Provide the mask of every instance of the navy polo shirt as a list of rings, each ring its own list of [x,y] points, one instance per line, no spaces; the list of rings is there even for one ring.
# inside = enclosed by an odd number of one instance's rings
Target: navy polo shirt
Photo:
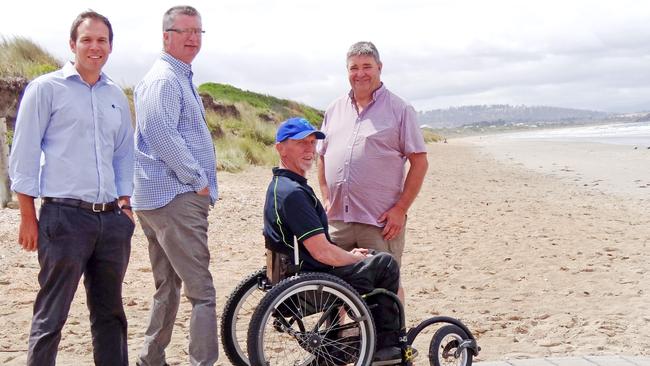
[[[273,178],[267,190],[264,212],[264,234],[267,248],[288,255],[293,259],[294,236],[297,240],[299,245],[300,269],[308,271],[324,271],[332,267],[315,260],[304,247],[304,240],[318,234],[324,233],[329,241],[327,218],[325,210],[309,185],[306,178],[287,169],[273,168]]]

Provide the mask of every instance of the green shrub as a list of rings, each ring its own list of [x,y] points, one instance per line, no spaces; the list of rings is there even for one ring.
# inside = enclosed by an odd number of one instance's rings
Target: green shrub
[[[12,144],[13,139],[14,131],[10,129],[8,129],[5,134],[6,140],[8,146],[11,146]]]
[[[437,142],[441,141],[445,138],[444,137],[436,133],[430,129],[428,128],[424,128],[420,131],[422,131],[423,136],[426,143],[433,142]]]

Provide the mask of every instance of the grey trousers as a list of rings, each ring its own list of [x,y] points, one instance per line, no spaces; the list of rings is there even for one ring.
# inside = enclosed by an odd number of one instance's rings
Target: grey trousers
[[[212,277],[209,271],[210,254],[207,243],[208,215],[210,200],[209,196],[201,196],[192,191],[177,196],[166,206],[152,210],[140,210],[136,212],[149,243],[149,253],[156,290],[154,294],[149,323],[137,364],[143,366],[161,366],[165,364],[165,349],[170,342],[174,323],[179,305],[181,283],[184,283],[184,293],[192,305],[189,340],[189,360],[191,365],[213,365],[218,357],[217,325],[216,314],[216,295]]]

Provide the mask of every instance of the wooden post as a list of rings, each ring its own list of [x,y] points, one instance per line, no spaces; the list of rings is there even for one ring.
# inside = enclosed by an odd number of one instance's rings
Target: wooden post
[[[6,121],[3,116],[0,120],[0,208],[5,208],[11,200],[10,180],[8,175],[9,161],[9,151],[7,143],[7,132]]]
[[[7,140],[7,132],[10,127],[6,123],[15,121],[17,110],[23,91],[28,83],[27,79],[20,77],[8,77],[6,78],[0,78],[0,208],[5,208],[12,199],[12,194],[10,188],[10,182],[8,172],[9,158],[8,160],[9,150]],[[17,207],[14,202],[12,208]]]

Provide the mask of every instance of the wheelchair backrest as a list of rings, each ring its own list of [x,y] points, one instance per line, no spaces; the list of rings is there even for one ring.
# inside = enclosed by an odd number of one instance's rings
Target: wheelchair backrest
[[[299,269],[293,263],[289,255],[268,249],[267,248],[266,254],[267,274],[267,278],[270,282],[271,285],[275,285],[280,281],[297,273]]]

